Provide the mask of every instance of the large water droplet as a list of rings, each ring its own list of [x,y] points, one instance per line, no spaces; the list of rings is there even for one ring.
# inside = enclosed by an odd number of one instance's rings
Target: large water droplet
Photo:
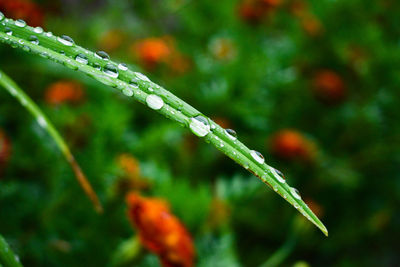
[[[265,162],[264,156],[259,152],[254,150],[252,150],[251,149],[250,154],[253,158],[255,160],[259,163],[262,164]]]
[[[284,178],[284,175],[280,171],[276,169],[271,167],[270,169],[275,178],[281,183],[285,183],[286,182]]]
[[[28,41],[32,43],[33,44],[38,45],[39,44],[39,40],[38,39],[35,35],[31,35],[30,37],[29,35]]]
[[[191,118],[190,124],[189,126],[192,132],[196,135],[200,137],[203,137],[207,135],[210,131],[210,125],[208,121],[208,119],[203,116],[200,115],[198,116]]]
[[[20,19],[19,19],[15,21],[15,25],[19,27],[25,27],[26,26],[26,22],[24,20]]]
[[[237,139],[237,135],[236,131],[235,131],[232,129],[226,129],[225,132],[227,135],[231,140],[235,140]]]
[[[34,28],[34,32],[39,34],[43,33],[43,28],[42,28],[38,26],[39,27],[36,27]]]
[[[62,37],[57,37],[57,40],[61,43],[66,46],[72,46],[74,43],[73,39],[71,37],[64,35],[60,36]]]
[[[109,60],[110,58],[110,57],[106,52],[102,51],[98,51],[95,53],[95,57],[100,58],[98,59]]]
[[[300,201],[301,197],[299,192],[296,188],[292,187],[291,186],[290,191],[294,198],[299,199]]]
[[[116,66],[112,64],[105,64],[107,65],[103,68],[103,72],[107,75],[113,78],[117,78],[119,75],[119,74],[118,70]]]
[[[1,11],[0,13],[0,21],[4,19],[5,16],[4,15]]]
[[[79,53],[75,58],[75,60],[82,64],[86,64],[88,63],[88,59],[87,56],[83,55],[85,54]]]
[[[161,97],[158,96],[153,94],[151,94],[146,97],[146,104],[152,109],[157,110],[161,109],[164,105],[164,102]]]
[[[118,66],[119,69],[123,71],[129,70],[128,69],[128,68],[127,64],[123,63],[120,63]]]

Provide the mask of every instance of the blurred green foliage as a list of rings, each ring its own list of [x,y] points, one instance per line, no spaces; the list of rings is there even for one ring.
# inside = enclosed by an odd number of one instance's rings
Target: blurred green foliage
[[[330,231],[330,238],[325,238],[261,182],[213,148],[193,137],[187,130],[87,77],[41,58],[0,45],[0,68],[10,75],[41,107],[66,139],[82,168],[96,189],[105,208],[104,215],[97,215],[73,178],[73,174],[50,138],[15,100],[4,91],[0,91],[0,129],[9,137],[12,152],[8,162],[0,166],[0,232],[17,253],[25,266],[159,266],[157,258],[143,250],[129,256],[120,251],[128,246],[134,232],[126,216],[125,193],[133,188],[126,184],[127,178],[118,160],[119,154],[128,153],[139,161],[141,179],[148,183],[142,194],[167,199],[177,217],[183,221],[195,240],[198,266],[259,266],[273,256],[289,240],[296,240],[279,266],[396,266],[400,261],[397,247],[400,222],[400,124],[399,100],[400,68],[400,2],[393,0],[364,1],[358,0],[283,1],[276,6],[270,5],[256,20],[243,11],[243,5],[257,1],[202,0],[130,1],[105,1],[42,0],[35,3],[44,17],[43,28],[58,34],[67,34],[84,47],[107,50],[113,58],[140,68],[154,80],[206,114],[237,131],[242,142],[264,153],[268,164],[278,167],[290,182],[302,192],[303,199],[310,200],[320,209],[323,221]],[[272,136],[282,129],[294,129],[310,139],[316,151],[311,161],[279,158],[271,149]],[[49,86],[61,80],[76,80],[83,86],[84,97],[77,103],[50,104],[46,96]],[[322,70],[329,70],[340,76],[345,92],[337,102],[315,97],[315,75]],[[155,38],[167,47],[168,57],[149,64],[148,53],[159,51],[157,47],[138,48],[145,38]],[[0,11],[12,17],[14,11],[7,6],[7,0],[0,0]],[[118,254],[126,257],[118,263]]]

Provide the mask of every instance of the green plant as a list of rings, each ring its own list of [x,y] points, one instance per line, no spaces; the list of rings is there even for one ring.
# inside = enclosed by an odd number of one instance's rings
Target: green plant
[[[86,178],[67,145],[55,128],[49,120],[36,104],[31,100],[29,96],[24,93],[24,91],[19,88],[16,83],[9,78],[5,73],[0,70],[0,85],[4,87],[11,95],[18,99],[22,106],[26,107],[26,108],[36,119],[39,125],[46,130],[54,140],[57,145],[58,146],[73,170],[78,181],[80,185],[84,191],[88,196],[94,205],[96,210],[99,212],[102,212],[102,207],[100,202],[89,182]]]
[[[78,70],[105,84],[121,90],[125,95],[131,97],[157,111],[168,118],[175,121],[188,128],[196,135],[203,138],[207,142],[212,144],[219,150],[251,172],[284,198],[309,220],[317,226],[324,234],[328,234],[327,229],[302,200],[297,190],[289,186],[280,172],[266,164],[263,156],[258,152],[251,150],[238,140],[235,131],[228,129],[224,129],[194,108],[171,93],[158,85],[152,82],[143,74],[129,70],[125,63],[118,64],[110,60],[109,56],[104,52],[98,52],[94,53],[75,44],[73,40],[67,36],[56,37],[50,32],[45,32],[39,27],[34,28],[27,26],[23,20],[12,20],[0,15],[0,41],[8,44],[15,48],[19,48],[31,53],[37,54],[43,57],[64,65],[74,70]]]
[[[2,235],[0,235],[0,266],[9,267],[21,267],[22,265],[19,260],[19,258],[15,255]]]

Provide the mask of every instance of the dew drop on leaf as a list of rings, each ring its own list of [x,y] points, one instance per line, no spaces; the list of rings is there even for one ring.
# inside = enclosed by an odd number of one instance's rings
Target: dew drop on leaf
[[[284,175],[280,171],[276,169],[271,167],[270,170],[274,176],[280,183],[284,183],[286,182],[284,178]]]
[[[128,68],[127,64],[123,63],[121,63],[118,65],[118,69],[123,70],[121,71],[125,71],[129,69]]]
[[[253,158],[255,160],[260,164],[263,164],[265,161],[264,157],[260,152],[253,150],[252,151],[251,149],[250,154]]]
[[[199,115],[190,119],[190,122],[189,127],[194,134],[200,137],[203,137],[207,135],[210,131],[210,125],[208,121],[208,119],[203,116]]]
[[[117,78],[119,75],[119,73],[117,67],[112,64],[108,64],[103,68],[103,72],[107,75],[113,78]]]
[[[146,104],[152,109],[157,110],[161,109],[164,105],[164,102],[161,97],[158,96],[153,94],[151,94],[146,97]]]
[[[227,135],[231,140],[235,140],[237,139],[237,135],[236,131],[235,131],[232,129],[226,129],[225,132]]]
[[[30,37],[29,35],[28,41],[32,43],[33,44],[38,45],[39,44],[39,40],[38,39],[35,35],[31,35]]]
[[[301,198],[301,197],[299,192],[296,188],[292,187],[291,186],[290,191],[293,197],[300,200]]]
[[[21,28],[26,26],[26,22],[24,20],[20,19],[19,19],[15,21],[15,25],[19,27],[21,27]]]
[[[43,33],[43,28],[42,28],[38,26],[39,27],[36,27],[34,28],[34,32],[39,34]]]
[[[80,53],[75,57],[75,60],[82,64],[86,64],[88,63],[88,59],[84,54]]]
[[[66,46],[72,46],[74,43],[73,39],[71,37],[64,35],[60,36],[62,37],[57,37],[57,40],[61,43]]]
[[[95,53],[95,57],[100,58],[98,59],[109,60],[110,58],[110,57],[106,52],[102,51],[98,51]]]

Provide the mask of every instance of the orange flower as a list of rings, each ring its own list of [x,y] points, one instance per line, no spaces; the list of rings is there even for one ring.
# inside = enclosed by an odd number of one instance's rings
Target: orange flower
[[[128,215],[132,223],[137,230],[140,239],[143,245],[148,249],[159,256],[162,266],[167,267],[189,267],[193,266],[194,256],[194,249],[192,240],[189,234],[179,219],[172,214],[166,202],[160,199],[154,198],[146,198],[141,196],[136,193],[129,193],[126,198],[129,210]]]
[[[4,166],[8,161],[11,155],[11,145],[10,141],[3,131],[0,128],[0,172],[3,170]]]
[[[314,77],[313,85],[313,89],[315,94],[317,98],[326,103],[333,104],[337,103],[343,100],[346,94],[346,89],[343,81],[341,77],[336,73],[330,70],[320,70]]]
[[[142,64],[147,67],[151,68],[158,64],[162,62],[166,62],[171,55],[174,49],[171,41],[167,38],[149,38],[142,40],[135,44],[132,48],[133,53],[137,55]]]
[[[82,85],[80,83],[73,81],[59,81],[50,85],[47,89],[45,95],[46,102],[50,104],[56,105],[61,104],[67,102],[76,103],[82,100],[84,94]]]
[[[279,132],[274,135],[272,139],[271,146],[272,153],[279,157],[289,160],[299,159],[306,160],[313,160],[316,151],[315,144],[308,140],[300,133],[294,130],[287,129]]]
[[[40,7],[35,3],[28,0],[0,0],[0,10],[7,16],[16,19],[22,19],[26,21],[30,26],[43,26],[44,14]]]

